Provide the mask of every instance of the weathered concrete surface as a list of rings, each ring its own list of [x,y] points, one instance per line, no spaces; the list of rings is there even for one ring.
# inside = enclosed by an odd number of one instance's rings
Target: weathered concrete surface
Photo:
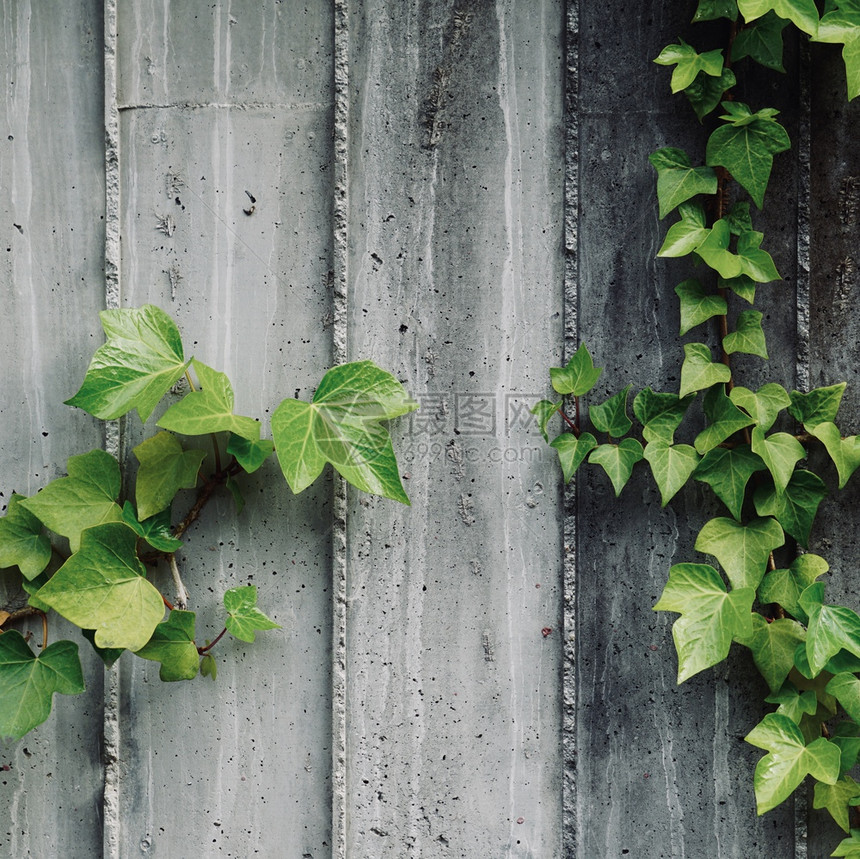
[[[2,392],[0,399],[0,508],[4,513],[13,490],[28,496],[65,471],[67,457],[103,446],[102,427],[86,415],[62,404],[78,387],[91,352],[101,335],[97,311],[103,307],[102,275],[104,193],[102,136],[101,3],[78,0],[63,5],[63,14],[45,14],[44,3],[8,2],[0,3],[0,65],[3,69],[3,98],[0,104],[0,277]],[[79,645],[87,691],[76,697],[56,695],[52,717],[19,742],[0,743],[0,855],[5,857],[46,856],[90,857],[100,854],[101,773],[99,764],[103,668],[76,628],[52,619],[49,632],[51,642],[68,637]],[[4,575],[0,590],[0,605],[21,598],[18,583]],[[33,618],[19,628],[33,631],[33,645],[41,642],[41,624]]]

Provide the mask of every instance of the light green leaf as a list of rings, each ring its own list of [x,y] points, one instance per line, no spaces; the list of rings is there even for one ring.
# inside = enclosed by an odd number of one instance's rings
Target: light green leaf
[[[758,814],[762,815],[787,799],[808,773],[825,784],[835,784],[839,777],[839,766],[840,756],[838,747],[821,737],[807,746],[799,727],[788,717],[770,712],[745,738],[747,742],[769,752],[757,763],[754,780]]]
[[[746,108],[748,116],[740,120],[732,117],[732,121],[716,129],[709,138],[706,150],[706,163],[710,166],[724,166],[747,191],[760,210],[773,163],[773,155],[790,148],[790,141],[784,128],[762,111],[752,115],[746,106],[735,101],[733,108]]]
[[[547,427],[549,420],[561,409],[562,403],[560,402],[554,403],[548,400],[541,400],[529,411],[538,417],[538,426],[545,441],[549,442]]]
[[[860,94],[860,6],[855,2],[849,3],[844,1],[838,4],[841,8],[830,11],[822,17],[817,33],[813,36],[813,41],[844,44],[842,55],[846,70],[848,101]]]
[[[681,489],[697,466],[700,458],[693,447],[681,444],[672,446],[664,441],[649,442],[644,451],[644,457],[650,464],[653,476],[661,494],[661,506],[665,506],[677,492]]]
[[[846,833],[850,831],[848,810],[849,806],[849,801],[860,796],[860,785],[854,779],[847,775],[843,775],[837,783],[833,785],[817,782],[814,788],[814,797],[813,808],[818,809],[826,808],[836,822]],[[860,854],[860,843],[858,843],[858,854]]]
[[[653,62],[663,66],[676,65],[671,78],[671,92],[676,93],[682,91],[694,81],[697,75],[701,72],[714,77],[719,77],[723,69],[723,61],[722,50],[713,50],[700,55],[689,45],[679,38],[679,43],[667,46]]]
[[[717,571],[709,565],[685,563],[671,567],[669,578],[660,599],[654,606],[654,610],[679,612],[682,616],[673,623],[673,636],[678,656],[678,684],[697,673],[722,661],[727,655],[733,638],[748,638],[752,633],[751,609],[755,594],[752,588],[737,589],[727,592],[724,582]]]
[[[835,675],[826,686],[827,692],[836,698],[850,718],[856,722],[860,722],[860,679],[852,673],[842,672]]]
[[[860,464],[860,437],[852,436],[843,439],[839,430],[833,422],[825,422],[815,426],[805,425],[805,429],[823,443],[837,470],[839,478],[839,489],[843,488],[851,476]]]
[[[731,239],[731,232],[729,224],[726,220],[720,219],[714,223],[712,228],[704,239],[695,249],[697,255],[711,268],[718,272],[721,277],[727,279],[737,277],[743,273],[742,258],[728,250]]]
[[[40,574],[49,564],[52,552],[50,540],[44,531],[41,521],[19,503],[26,498],[13,492],[9,502],[6,515],[0,521],[0,568],[17,566],[26,579],[31,580]]]
[[[616,444],[602,444],[592,450],[589,456],[589,462],[601,466],[609,477],[614,488],[617,497],[630,478],[634,465],[643,458],[643,449],[641,443],[634,439],[626,438]]]
[[[587,432],[583,432],[578,438],[571,433],[564,433],[556,437],[550,444],[558,453],[563,473],[565,483],[569,482],[590,451],[597,447],[597,442],[594,436]]]
[[[192,365],[202,389],[187,393],[180,401],[171,406],[157,422],[158,427],[185,435],[199,435],[221,432],[230,432],[252,441],[260,439],[260,422],[249,417],[238,416],[233,413],[234,403],[234,392],[227,376],[192,358]]]
[[[849,838],[843,839],[831,855],[833,857],[847,857],[847,859],[860,859],[860,829],[852,829]]]
[[[700,122],[719,105],[725,92],[735,86],[736,80],[734,73],[729,69],[724,68],[719,78],[709,76],[703,72],[699,73],[693,83],[685,89],[684,93],[694,110]]]
[[[808,393],[802,393],[794,390],[790,394],[791,404],[788,408],[789,413],[800,423],[814,426],[823,423],[835,421],[845,388],[847,383],[843,382],[836,385],[814,389]]]
[[[782,61],[783,51],[783,31],[788,22],[771,11],[737,33],[732,48],[732,60],[736,61],[748,57],[762,65],[780,72],[785,72]]]
[[[696,550],[713,555],[717,559],[735,588],[757,588],[764,574],[771,551],[784,544],[784,533],[775,519],[756,519],[744,525],[728,518],[717,518],[708,521],[700,531],[695,544]]]
[[[657,254],[658,257],[680,257],[688,254],[697,249],[710,235],[710,231],[706,227],[704,210],[700,203],[687,201],[679,206],[679,213],[682,219],[671,226]]]
[[[819,505],[827,493],[826,486],[818,476],[806,470],[797,469],[793,474],[784,492],[780,495],[774,487],[763,486],[757,489],[754,495],[754,502],[756,510],[760,516],[772,516],[777,519],[785,531],[793,537],[804,547],[808,546],[811,527]]]
[[[696,12],[692,20],[694,23],[704,21],[715,20],[722,17],[726,18],[732,21],[736,20],[738,13],[738,9],[736,0],[699,0]]]
[[[734,518],[740,522],[746,487],[753,473],[767,468],[759,456],[753,453],[747,445],[741,445],[735,448],[714,448],[707,453],[693,474],[694,479],[707,483],[728,508]]]
[[[224,595],[224,606],[228,613],[226,624],[227,629],[234,637],[247,642],[253,642],[255,638],[255,632],[264,630],[281,628],[256,607],[257,601],[257,587],[248,585],[238,587],[228,590]]]
[[[89,528],[82,533],[80,550],[71,556],[40,591],[36,596],[80,628],[96,630],[95,643],[101,648],[125,648],[135,652],[147,642],[164,614],[164,604],[160,593],[146,580],[144,567],[137,558],[135,547],[137,536],[125,523],[110,523]]]
[[[200,659],[194,637],[196,616],[194,612],[181,610],[172,610],[166,620],[157,625],[149,641],[135,653],[143,659],[161,662],[159,676],[162,681],[168,682],[192,679],[198,674]]]
[[[231,433],[226,450],[228,454],[233,455],[246,473],[254,473],[274,451],[274,443],[268,439],[261,439],[256,442]]]
[[[699,453],[703,454],[711,450],[740,430],[753,424],[754,420],[735,406],[725,392],[723,384],[710,388],[704,397],[703,408],[710,425],[695,438],[694,445]]]
[[[161,552],[172,553],[178,550],[183,544],[181,540],[173,537],[171,525],[171,512],[170,507],[148,518],[142,524],[138,519],[133,506],[130,501],[126,501],[123,506],[122,513],[122,520],[127,525],[140,537],[141,537],[154,549]]]
[[[205,653],[202,657],[200,661],[199,671],[201,676],[206,677],[211,677],[214,682],[217,678],[217,663],[211,653]]]
[[[160,432],[132,449],[140,464],[137,475],[135,491],[138,515],[143,521],[170,506],[177,492],[182,488],[192,489],[196,486],[200,467],[207,453],[201,449],[184,450],[178,440],[168,432]]]
[[[704,344],[698,343],[684,344],[685,359],[682,365],[679,395],[683,397],[690,393],[710,387],[716,384],[729,382],[731,378],[731,369],[723,363],[713,363],[710,349]]]
[[[706,293],[700,281],[693,279],[689,279],[676,286],[674,290],[680,301],[680,336],[686,334],[689,330],[715,316],[727,314],[726,299],[719,295]]]
[[[689,406],[695,398],[695,393],[682,399],[677,394],[654,392],[649,386],[638,393],[633,402],[634,415],[643,426],[643,436],[647,442],[662,441],[672,445],[674,439],[674,434],[681,422]]]
[[[657,194],[661,219],[679,205],[697,194],[715,194],[717,190],[717,176],[711,167],[692,167],[689,157],[684,150],[668,147],[656,151],[649,156],[649,161],[657,172]]]
[[[762,427],[757,426],[752,430],[751,439],[752,450],[760,456],[767,466],[773,478],[777,494],[783,493],[792,477],[796,464],[806,456],[806,451],[797,439],[786,433],[776,433],[766,436]]]
[[[741,262],[742,272],[753,281],[759,283],[768,283],[781,278],[770,254],[759,247],[764,237],[763,233],[752,230],[746,230],[739,235],[737,243],[737,253]]]
[[[761,327],[762,313],[753,310],[739,312],[736,322],[736,330],[723,337],[723,348],[726,354],[742,353],[756,355],[765,359],[768,358],[764,334]]]
[[[91,526],[109,522],[121,522],[121,511],[116,501],[120,492],[120,472],[118,463],[112,456],[104,451],[96,449],[85,454],[70,457],[67,463],[68,477],[58,479],[51,482],[36,495],[20,502],[21,506],[41,520],[48,528],[56,533],[69,538],[72,550],[77,551],[82,530]]]
[[[817,9],[813,0],[738,0],[738,8],[748,24],[772,11],[781,18],[790,20],[800,29],[806,33],[814,36],[818,29],[819,21]]]
[[[602,372],[602,368],[595,368],[590,353],[583,342],[564,368],[550,368],[551,383],[554,390],[561,395],[583,396],[593,388]]]
[[[809,715],[814,715],[818,709],[818,702],[815,692],[809,689],[801,691],[790,681],[786,681],[778,692],[772,694],[764,699],[768,703],[779,704],[777,713],[787,716],[796,724],[800,722],[804,714]]]
[[[772,426],[781,410],[790,404],[790,399],[788,394],[782,386],[776,383],[766,383],[754,393],[750,389],[740,386],[736,386],[731,390],[729,397],[734,404],[748,413],[763,431],[769,430]]]
[[[108,341],[96,350],[79,391],[66,404],[80,407],[98,418],[115,419],[136,408],[142,421],[146,421],[157,403],[184,372],[187,366],[178,329],[172,319],[162,310],[151,304],[139,308],[106,310],[99,313]]]
[[[848,607],[823,604],[824,582],[815,582],[804,591],[799,600],[801,606],[809,618],[806,651],[811,671],[816,675],[824,668],[828,661],[842,649],[860,658],[860,617]]]
[[[368,360],[337,366],[327,371],[310,404],[295,400],[284,400],[272,415],[272,430],[279,463],[292,490],[298,494],[316,478],[329,461],[347,481],[363,491],[409,503],[402,486],[390,437],[382,422],[405,414],[419,407],[395,378]]]
[[[613,437],[619,437],[624,435],[632,428],[632,422],[627,415],[627,399],[631,385],[629,385],[601,404],[589,406],[589,416],[593,424],[599,431],[607,433]]]
[[[823,558],[811,553],[806,553],[797,557],[788,569],[780,569],[767,572],[758,590],[758,597],[761,603],[775,603],[780,605],[790,614],[805,624],[809,619],[804,610],[800,607],[799,600],[803,591],[812,584],[829,569],[829,565]]]
[[[860,725],[850,720],[843,720],[831,732],[831,739],[841,750],[841,771],[845,773],[854,767],[860,754]]]
[[[54,693],[72,695],[81,693],[85,689],[77,645],[70,641],[58,641],[45,648],[38,656],[34,655],[24,638],[16,629],[0,634],[0,684],[4,692],[0,696],[0,738],[20,738],[47,719],[51,711]]]
[[[798,645],[805,640],[806,631],[798,622],[787,618],[777,619],[770,622],[759,614],[753,613],[751,618],[753,630],[749,638],[738,639],[740,643],[750,648],[756,666],[768,684],[772,693],[779,692],[794,665],[794,653]]]

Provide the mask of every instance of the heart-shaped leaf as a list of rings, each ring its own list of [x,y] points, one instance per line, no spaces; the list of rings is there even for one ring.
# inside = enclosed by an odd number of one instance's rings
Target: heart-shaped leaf
[[[731,378],[731,369],[723,363],[713,363],[710,350],[705,344],[697,343],[684,345],[685,358],[681,370],[681,380],[679,394],[682,398],[690,393],[710,387],[716,384],[729,382]]]
[[[626,438],[616,444],[602,444],[592,450],[589,456],[589,462],[601,466],[609,477],[611,481],[617,497],[630,478],[635,464],[643,458],[643,449],[641,443],[634,439]]]
[[[823,443],[837,469],[839,480],[839,488],[842,489],[856,469],[860,466],[860,436],[851,436],[843,439],[839,430],[834,423],[828,422],[813,426],[805,425],[805,429]]]
[[[133,452],[140,464],[137,475],[135,491],[138,517],[143,521],[169,507],[180,488],[192,489],[197,485],[200,467],[207,453],[201,449],[184,450],[178,440],[168,432],[160,432],[133,448]]]
[[[713,555],[717,559],[735,588],[757,588],[764,574],[771,551],[783,545],[785,540],[782,528],[773,518],[755,519],[745,525],[728,518],[716,518],[707,522],[700,531],[695,546],[696,550]]]
[[[715,194],[717,190],[717,176],[711,167],[693,167],[688,156],[684,150],[668,147],[656,151],[649,156],[649,161],[657,172],[657,194],[661,219],[681,203],[700,193]]]
[[[161,662],[159,676],[162,681],[168,682],[192,679],[198,674],[200,657],[194,639],[196,613],[182,610],[172,610],[165,621],[158,624],[148,642],[136,652],[137,656],[149,660]]]
[[[760,516],[773,516],[788,534],[795,538],[803,547],[808,546],[811,528],[819,505],[828,492],[824,483],[817,475],[802,469],[796,469],[791,477],[783,493],[779,494],[774,486],[763,486],[756,490],[753,497],[756,510]]]
[[[727,314],[726,299],[719,295],[706,293],[700,281],[693,279],[688,279],[679,284],[674,290],[680,301],[680,335],[682,336],[694,327],[715,316]]]
[[[714,448],[705,455],[693,475],[694,479],[707,483],[728,508],[734,518],[740,522],[747,484],[752,474],[758,471],[765,470],[766,466],[759,456],[751,451],[748,445],[741,445],[735,448]]]
[[[558,454],[563,473],[565,483],[570,481],[581,464],[592,450],[597,447],[597,441],[592,434],[586,432],[579,435],[578,439],[573,433],[564,433],[556,437],[550,444]]]
[[[644,451],[644,457],[650,464],[653,476],[661,494],[661,506],[665,506],[677,492],[681,489],[697,466],[700,460],[699,454],[690,445],[670,445],[663,441],[655,441],[648,444]]]
[[[595,368],[590,353],[583,342],[564,368],[550,368],[551,384],[555,391],[562,395],[584,396],[593,388],[602,372],[602,368]]]
[[[50,542],[39,519],[19,503],[26,499],[14,492],[9,501],[6,515],[0,521],[0,568],[17,566],[26,579],[32,580],[44,570],[50,561],[52,551]]]
[[[633,404],[634,415],[643,426],[643,436],[647,442],[660,441],[672,444],[674,440],[674,435],[695,395],[690,395],[682,399],[677,394],[671,393],[654,392],[649,387],[642,390],[635,398]]]
[[[590,406],[589,411],[589,417],[594,425],[599,431],[604,432],[613,437],[620,437],[626,434],[632,427],[632,422],[627,415],[627,399],[631,385],[629,385],[608,399],[604,403]]]

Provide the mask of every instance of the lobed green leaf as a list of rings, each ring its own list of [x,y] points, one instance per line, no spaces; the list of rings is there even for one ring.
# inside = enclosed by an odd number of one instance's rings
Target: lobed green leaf
[[[595,368],[590,353],[583,342],[564,368],[550,368],[551,383],[554,390],[561,395],[583,396],[593,388],[602,372],[602,368]]]
[[[769,621],[757,613],[753,613],[751,618],[752,622],[752,634],[747,638],[738,638],[740,643],[750,648],[756,666],[768,684],[772,693],[777,693],[782,687],[794,665],[794,654],[797,646],[805,641],[806,631],[797,621],[786,618]]]
[[[687,481],[699,463],[700,457],[693,447],[683,444],[673,445],[661,440],[647,443],[644,452],[644,458],[649,462],[654,479],[661,494],[661,506],[665,506]]]
[[[17,567],[26,579],[31,580],[37,576],[48,566],[52,552],[50,540],[44,531],[42,522],[25,507],[19,503],[27,499],[13,492],[9,502],[6,515],[0,521],[0,568]]]
[[[587,456],[598,444],[592,433],[584,432],[577,438],[573,433],[564,433],[556,437],[549,445],[557,451],[562,469],[565,483],[569,482]]]
[[[719,295],[706,293],[700,281],[696,279],[689,279],[676,286],[674,290],[680,301],[680,337],[685,334],[694,327],[715,316],[727,314],[727,304],[725,298]]]
[[[695,398],[694,394],[681,398],[677,394],[671,393],[653,392],[649,386],[638,393],[633,402],[634,415],[643,426],[643,436],[647,442],[662,441],[672,445],[674,439],[674,434],[683,419],[689,406]]]
[[[823,582],[815,582],[804,591],[799,600],[801,606],[810,619],[807,630],[806,652],[810,669],[814,675],[823,670],[830,659],[843,649],[860,658],[860,618],[852,609],[842,606],[823,604],[824,586]]]
[[[808,546],[811,527],[819,505],[827,493],[826,486],[818,476],[811,472],[796,468],[783,493],[779,494],[774,486],[764,486],[757,489],[753,497],[756,510],[760,516],[772,516],[778,521],[785,531],[797,540],[801,546]]]
[[[785,73],[782,60],[783,54],[783,31],[789,22],[776,15],[772,10],[737,32],[732,48],[732,60],[736,61],[748,57],[768,68]]]
[[[135,491],[138,517],[145,520],[170,506],[177,492],[182,488],[193,489],[197,484],[200,467],[207,453],[201,449],[184,450],[178,440],[168,432],[160,432],[135,447],[133,452],[139,463]]]
[[[589,417],[594,426],[600,431],[604,432],[613,437],[620,437],[626,434],[632,427],[632,422],[627,415],[627,398],[632,385],[628,384],[625,388],[602,403],[590,406],[589,411]]]
[[[694,441],[694,445],[699,453],[703,454],[716,447],[735,433],[753,424],[754,420],[735,406],[725,392],[723,385],[716,385],[709,390],[704,397],[703,408],[710,425],[698,435]]]
[[[664,217],[680,204],[700,193],[709,195],[717,193],[717,175],[711,167],[693,167],[685,151],[677,148],[667,147],[656,151],[649,156],[649,161],[658,173],[657,190],[660,218]]]
[[[246,642],[253,642],[255,638],[255,632],[282,628],[257,608],[257,589],[254,585],[235,587],[225,592],[223,602],[228,615],[226,623],[227,630],[235,637]]]
[[[562,406],[561,402],[554,403],[548,400],[540,400],[529,412],[537,416],[539,429],[545,441],[549,442],[547,427],[549,421],[554,415],[558,413]]]
[[[860,94],[860,4],[843,0],[838,4],[840,8],[830,10],[822,17],[817,31],[813,36],[813,41],[843,44],[843,59],[846,71],[848,101]]]
[[[836,784],[832,785],[822,782],[816,782],[814,789],[814,795],[813,808],[818,809],[826,808],[836,822],[846,833],[850,832],[848,811],[850,800],[860,798],[860,785],[854,779],[847,775],[843,775]],[[858,843],[858,854],[860,854],[860,843]]]
[[[704,344],[696,343],[684,345],[685,359],[682,365],[679,395],[683,397],[696,391],[711,387],[717,384],[729,382],[731,378],[731,369],[724,364],[712,362],[711,350]],[[701,452],[697,444],[697,449]]]
[[[800,29],[806,33],[814,36],[818,29],[819,21],[817,8],[813,0],[738,0],[738,8],[748,24],[772,11],[781,18],[790,20]]]
[[[760,312],[753,310],[739,312],[736,322],[736,330],[726,335],[723,339],[723,350],[730,355],[738,352],[755,355],[767,359],[768,357],[764,335],[761,324],[763,316]]]
[[[860,436],[851,436],[843,439],[839,430],[833,422],[825,422],[813,426],[805,425],[805,429],[823,443],[837,470],[839,481],[838,488],[843,489],[848,480],[860,464]]]
[[[675,65],[671,80],[671,89],[674,94],[681,91],[694,82],[697,75],[701,72],[714,77],[719,77],[723,69],[723,58],[721,49],[709,51],[703,54],[696,53],[695,49],[679,38],[678,43],[670,45],[663,49],[654,62],[660,65]]]
[[[751,451],[748,445],[741,445],[734,448],[715,448],[707,452],[693,474],[694,479],[708,484],[717,496],[726,506],[736,520],[740,521],[746,488],[753,473],[767,468],[759,456]]]
[[[274,444],[272,440],[264,439],[253,441],[231,433],[226,449],[228,454],[233,455],[246,473],[252,473],[259,469],[265,461],[274,451]]]
[[[136,655],[144,659],[161,663],[159,676],[162,681],[169,682],[192,679],[198,674],[200,659],[194,639],[196,616],[194,612],[181,610],[172,610],[167,619],[156,626],[149,641],[142,647],[136,651]]]
[[[759,455],[765,463],[773,478],[777,495],[781,495],[785,490],[793,476],[796,464],[806,456],[806,452],[802,444],[794,437],[786,433],[776,433],[766,436],[761,426],[757,426],[752,430],[751,439],[752,451]]]
[[[723,517],[708,521],[700,531],[695,544],[696,550],[710,554],[717,559],[735,588],[757,588],[764,575],[770,554],[774,549],[783,545],[785,540],[783,532],[777,521],[771,518],[755,519],[745,525]]]
[[[593,463],[602,467],[611,481],[617,497],[630,478],[635,464],[642,459],[644,454],[641,443],[634,439],[626,438],[616,444],[602,444],[592,450],[588,458],[589,462]]]
[[[757,426],[765,432],[771,428],[781,410],[790,404],[789,396],[783,387],[776,383],[767,383],[754,392],[742,386],[736,386],[731,390],[729,397],[734,404],[748,413],[755,421]]]
[[[828,571],[830,565],[822,558],[810,552],[797,556],[788,569],[773,570],[766,573],[758,589],[758,598],[763,603],[775,603],[783,607],[785,611],[804,623],[809,622],[806,613],[801,607],[799,602],[802,592]]]

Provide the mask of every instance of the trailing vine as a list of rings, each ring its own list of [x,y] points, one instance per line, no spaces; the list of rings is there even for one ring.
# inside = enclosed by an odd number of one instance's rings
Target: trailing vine
[[[746,735],[746,741],[766,752],[756,766],[753,782],[759,815],[784,802],[810,774],[814,780],[814,808],[826,808],[848,836],[831,855],[860,858],[860,784],[850,774],[860,753],[860,618],[852,608],[826,602],[823,575],[830,569],[825,559],[808,551],[813,520],[828,489],[807,452],[815,445],[827,452],[841,490],[860,464],[860,437],[843,435],[835,422],[846,383],[800,392],[770,381],[754,391],[742,385],[732,360],[737,353],[768,359],[762,312],[754,308],[758,286],[781,279],[761,233],[754,228],[754,209],[762,209],[774,158],[792,146],[775,109],[739,102],[732,93],[737,81],[733,65],[745,59],[782,72],[783,32],[790,23],[814,41],[842,44],[849,100],[860,94],[860,1],[826,0],[821,17],[813,0],[699,0],[693,22],[727,19],[727,44],[703,52],[681,40],[664,48],[654,62],[672,68],[670,89],[687,97],[698,119],[712,124],[702,162],[696,166],[685,150],[666,146],[648,157],[657,174],[656,190],[660,219],[678,211],[657,254],[661,258],[690,257],[707,268],[674,288],[680,303],[680,336],[695,333],[695,340],[685,344],[678,392],[640,391],[632,401],[633,414],[641,427],[641,439],[630,435],[634,423],[628,415],[630,384],[603,402],[583,405],[602,372],[583,343],[563,368],[550,368],[551,385],[561,399],[540,401],[533,410],[544,438],[557,451],[565,482],[586,462],[603,468],[618,496],[641,461],[647,462],[665,507],[690,479],[707,484],[729,513],[706,522],[695,542],[696,550],[715,559],[718,566],[698,560],[674,565],[655,610],[679,614],[673,625],[680,683],[725,659],[733,642],[748,648],[770,691],[765,701],[776,706]],[[705,427],[684,444],[674,438],[693,403],[701,402]],[[562,432],[549,441],[548,425],[557,414],[563,423]],[[718,344],[708,343],[707,325],[716,321]]]
[[[19,580],[27,605],[0,609],[0,737],[19,738],[48,718],[55,693],[70,695],[85,691],[78,644],[68,639],[49,643],[49,613],[54,611],[79,628],[108,668],[126,651],[159,664],[162,681],[189,680],[199,675],[216,678],[217,666],[212,651],[226,633],[252,643],[257,632],[280,627],[257,607],[257,588],[251,584],[232,587],[223,594],[224,628],[210,641],[198,643],[195,612],[188,610],[189,596],[177,562],[183,537],[215,494],[225,489],[232,495],[238,514],[243,509],[242,475],[255,472],[274,453],[289,487],[297,494],[316,481],[328,462],[350,483],[363,491],[407,503],[390,437],[383,423],[418,408],[395,377],[366,360],[337,366],[326,372],[310,402],[285,398],[271,414],[272,439],[262,438],[260,421],[234,413],[234,391],[226,375],[193,358],[186,359],[179,330],[171,318],[156,306],[107,311],[100,314],[107,342],[96,350],[79,391],[67,403],[108,421],[136,411],[145,424],[163,398],[170,403],[155,423],[158,431],[132,449],[137,463],[133,494],[129,488],[130,470],[101,448],[68,459],[67,476],[55,479],[30,498],[13,493],[0,524],[0,572],[9,584]],[[161,564],[169,569],[176,592],[172,602],[150,581],[152,571]],[[14,627],[32,618],[41,620],[41,639],[35,653],[27,636]],[[182,490],[196,490],[196,498],[181,519],[173,515],[174,498]],[[214,469],[206,471],[210,446]],[[175,393],[185,379],[185,394]]]

